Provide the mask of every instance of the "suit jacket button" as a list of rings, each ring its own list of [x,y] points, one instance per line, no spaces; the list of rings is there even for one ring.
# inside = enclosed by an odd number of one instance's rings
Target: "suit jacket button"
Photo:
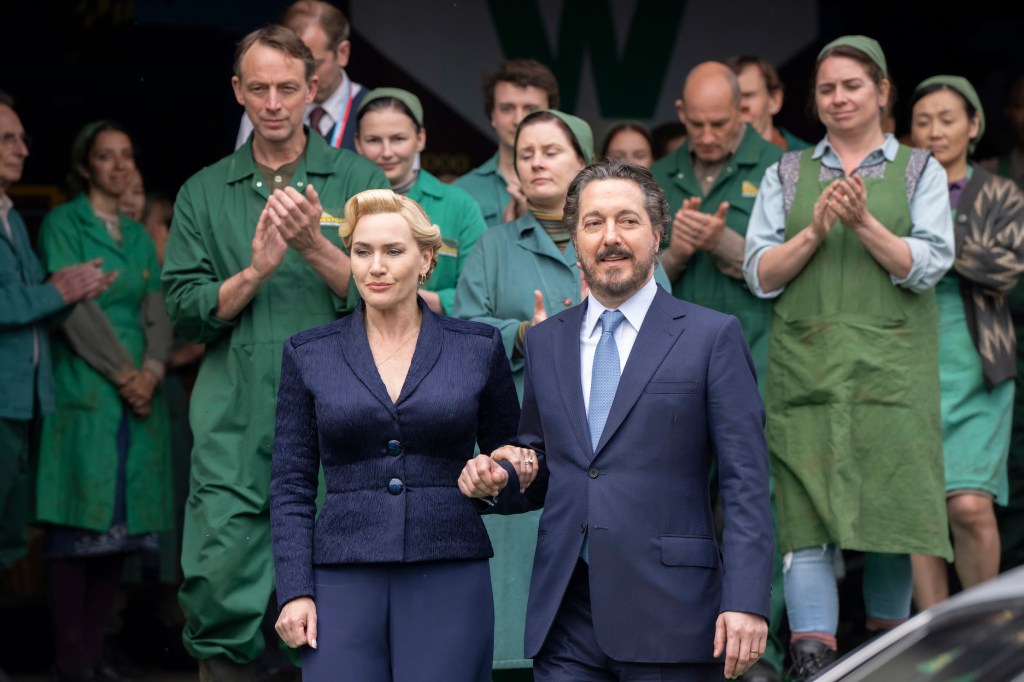
[[[399,478],[394,478],[389,481],[387,488],[388,492],[393,495],[398,495],[402,493],[404,488],[404,484]]]
[[[597,468],[593,468],[589,469],[588,474],[590,478],[595,479],[599,476],[599,472]]]
[[[587,523],[583,521],[580,525],[580,530],[581,534],[585,534],[587,531]]]
[[[397,456],[401,455],[403,450],[401,443],[397,440],[392,439],[388,441],[386,445],[386,450],[389,455],[393,456]]]

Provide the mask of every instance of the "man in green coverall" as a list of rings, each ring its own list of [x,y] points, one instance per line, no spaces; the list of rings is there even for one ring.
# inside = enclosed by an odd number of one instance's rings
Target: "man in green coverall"
[[[675,153],[656,162],[651,170],[664,192],[673,213],[668,248],[662,252],[662,264],[673,284],[674,296],[738,317],[753,357],[762,394],[767,362],[767,337],[772,302],[759,299],[748,291],[742,277],[742,263],[747,225],[764,171],[781,157],[782,149],[764,140],[753,127],[744,123],[741,117],[741,93],[736,76],[724,63],[708,62],[698,65],[687,75],[682,98],[676,102],[677,113],[687,129],[687,140]],[[743,676],[743,680],[758,682],[778,681],[785,651],[775,636],[784,611],[782,588],[781,559],[777,555],[773,581],[770,635],[765,656]]]
[[[335,320],[343,312],[350,275],[349,259],[342,249],[337,229],[346,200],[361,190],[391,186],[375,165],[348,151],[337,151],[302,125],[305,106],[316,94],[315,62],[309,50],[291,30],[273,25],[247,35],[238,46],[232,83],[236,97],[255,126],[249,141],[229,156],[197,173],[185,183],[177,198],[162,278],[168,313],[179,332],[193,342],[208,344],[193,392],[190,417],[194,438],[190,495],[185,510],[182,564],[184,579],[179,598],[186,620],[183,643],[199,662],[200,680],[252,680],[252,662],[265,648],[260,626],[273,585],[268,506],[271,456],[282,345],[291,334]]]

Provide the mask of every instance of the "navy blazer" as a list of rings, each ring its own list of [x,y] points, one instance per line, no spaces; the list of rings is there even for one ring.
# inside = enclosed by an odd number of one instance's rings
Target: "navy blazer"
[[[293,336],[284,346],[270,489],[270,517],[278,599],[281,605],[299,596],[314,597],[313,565],[470,559],[488,558],[494,554],[475,505],[460,493],[456,482],[478,439],[484,453],[514,440],[520,411],[509,365],[499,332],[491,326],[435,315],[420,301],[423,318],[411,365],[397,403],[392,403],[375,365],[366,334],[363,302],[347,317]],[[320,514],[314,524],[318,469],[322,462],[327,494]]]
[[[660,663],[714,663],[712,656],[716,619],[721,611],[743,611],[768,617],[773,549],[763,408],[750,354],[737,319],[675,298],[659,288],[645,318],[624,369],[602,436],[595,451],[591,445],[580,374],[580,329],[587,302],[561,313],[529,331],[526,337],[526,374],[519,442],[538,451],[540,468],[538,478],[522,496],[514,472],[493,508],[500,513],[513,513],[543,506],[528,605],[525,645],[527,658],[535,656],[546,639],[581,550],[585,531],[589,531],[590,597],[595,635],[603,652],[617,661]],[[721,550],[717,543],[709,491],[709,470],[717,460],[725,525]]]

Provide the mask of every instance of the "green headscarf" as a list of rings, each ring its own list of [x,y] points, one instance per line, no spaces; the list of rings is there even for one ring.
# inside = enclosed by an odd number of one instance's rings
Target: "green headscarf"
[[[357,118],[362,111],[373,101],[386,98],[394,99],[405,105],[410,111],[415,122],[419,127],[423,127],[423,110],[422,105],[418,97],[412,93],[403,89],[387,87],[374,89],[365,95],[362,100],[357,111]]]
[[[969,81],[964,77],[951,75],[937,75],[924,80],[915,87],[913,99],[917,100],[917,93],[933,85],[941,85],[953,90],[962,96],[976,110],[979,120],[978,134],[969,142],[969,151],[973,153],[985,130],[985,114],[979,98],[976,91]]]
[[[547,109],[546,112],[551,114],[564,123],[579,146],[586,166],[593,163],[595,157],[594,153],[593,136],[592,130],[588,123],[582,119],[554,109]],[[517,130],[514,144],[517,146],[521,126]]]
[[[829,43],[820,51],[817,59],[821,60],[823,56],[832,49],[837,47],[844,46],[853,48],[862,52],[881,69],[884,77],[888,78],[888,72],[886,58],[879,43],[875,40],[869,37],[861,35],[847,35],[838,38]]]

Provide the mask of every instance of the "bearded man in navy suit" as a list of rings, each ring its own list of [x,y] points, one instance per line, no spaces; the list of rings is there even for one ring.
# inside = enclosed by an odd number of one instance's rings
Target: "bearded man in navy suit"
[[[767,633],[773,548],[763,411],[750,354],[737,319],[672,297],[653,282],[653,271],[668,213],[664,195],[650,174],[637,166],[607,160],[583,169],[569,187],[563,222],[573,239],[590,292],[584,302],[531,329],[525,339],[526,377],[518,444],[469,461],[458,480],[463,493],[501,513],[516,513],[543,507],[528,605],[525,646],[539,682],[571,680],[668,680],[692,682],[738,677],[763,654]],[[724,523],[719,547],[709,491],[709,472],[717,464]]]

